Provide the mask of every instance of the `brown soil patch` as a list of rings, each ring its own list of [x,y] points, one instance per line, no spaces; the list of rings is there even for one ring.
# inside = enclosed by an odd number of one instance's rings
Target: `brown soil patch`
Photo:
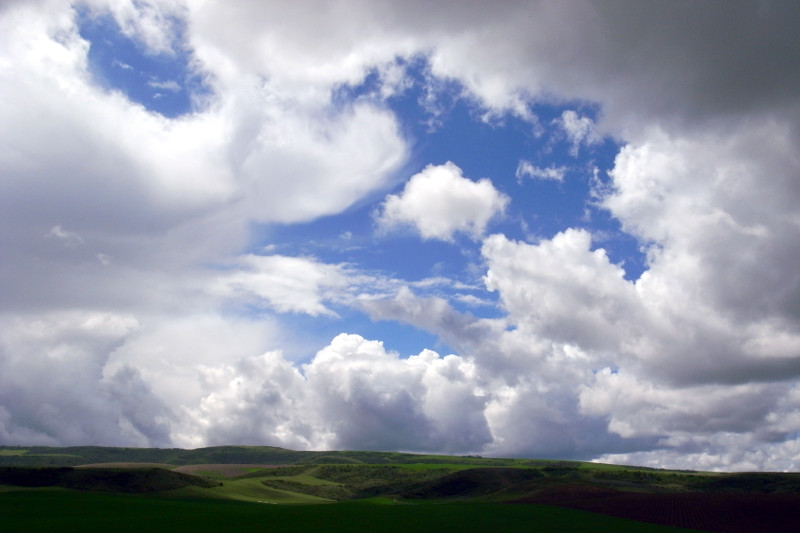
[[[518,501],[573,508],[651,523],[723,533],[795,533],[800,531],[800,494],[726,493],[636,493],[583,485],[567,485],[544,490],[534,496]]]
[[[275,468],[283,465],[253,464],[199,464],[195,465],[185,465],[173,469],[177,472],[199,475],[204,472],[212,472],[215,474],[229,478],[244,475],[250,473],[254,468],[261,469]]]

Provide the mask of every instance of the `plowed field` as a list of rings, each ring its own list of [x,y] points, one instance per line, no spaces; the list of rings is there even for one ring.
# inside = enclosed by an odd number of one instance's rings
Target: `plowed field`
[[[235,477],[244,475],[253,471],[253,470],[275,468],[280,465],[252,464],[199,464],[197,465],[187,465],[178,467],[174,469],[177,472],[199,475],[211,473],[224,477]]]
[[[580,485],[569,485],[546,490],[533,497],[519,501],[580,509],[612,516],[665,525],[723,533],[797,533],[800,529],[800,495],[791,494],[735,493],[633,493]]]

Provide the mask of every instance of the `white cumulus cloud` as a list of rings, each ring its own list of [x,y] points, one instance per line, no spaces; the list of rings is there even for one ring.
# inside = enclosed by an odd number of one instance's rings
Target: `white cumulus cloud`
[[[430,165],[417,174],[411,177],[400,194],[387,196],[377,222],[386,229],[407,225],[414,227],[424,239],[452,240],[454,233],[459,232],[467,233],[475,239],[481,236],[492,218],[502,213],[509,201],[508,197],[496,190],[488,179],[482,179],[476,182],[464,177],[460,168],[451,162],[436,166]]]
[[[442,357],[429,349],[405,359],[385,350],[381,342],[367,340],[357,335],[342,334],[336,337],[299,370],[276,352],[243,358],[229,364],[201,366],[200,371],[207,392],[196,406],[189,408],[178,438],[188,443],[221,443],[225,442],[260,443],[315,449],[402,449],[416,451],[444,450],[454,452],[476,451],[492,439],[483,410],[487,400],[479,386],[474,363],[454,355]]]

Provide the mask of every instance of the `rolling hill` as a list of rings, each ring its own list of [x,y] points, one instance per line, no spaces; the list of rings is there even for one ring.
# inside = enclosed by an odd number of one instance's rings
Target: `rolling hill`
[[[800,473],[719,473],[665,470],[570,461],[491,458],[360,451],[296,451],[273,447],[223,446],[192,450],[89,447],[0,447],[0,496],[16,487],[49,487],[90,492],[158,494],[161,498],[294,504],[358,502],[416,505],[443,504],[532,504],[574,509],[652,523],[727,533],[800,530]]]

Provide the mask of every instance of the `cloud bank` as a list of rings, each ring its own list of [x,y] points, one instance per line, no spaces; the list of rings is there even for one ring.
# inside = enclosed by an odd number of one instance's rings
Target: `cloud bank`
[[[313,8],[303,2],[92,2],[22,1],[0,5],[0,250],[0,444],[77,444],[187,446],[233,443],[312,448],[357,448],[595,459],[670,467],[796,470],[800,439],[800,249],[796,245],[800,227],[800,44],[796,38],[797,5],[775,2],[651,4],[517,1],[499,4],[348,1]],[[527,154],[517,156],[518,167],[475,181],[454,162],[413,162],[416,147],[393,100],[421,82],[409,73],[414,62],[424,63],[422,92],[434,99],[461,99],[473,107],[473,120],[490,128],[511,119],[566,140],[571,158],[589,158],[609,138],[620,146],[607,174],[592,181],[590,203],[612,219],[646,257],[642,274],[631,278],[588,223],[525,239],[498,230],[501,214],[526,208],[513,186],[526,177],[572,184],[572,163],[533,164]],[[398,278],[394,265],[327,260],[309,254],[276,252],[267,244],[270,228],[307,224],[346,215],[366,203],[376,215],[372,244],[391,242],[400,227],[411,227],[423,245],[459,247],[478,286],[447,278],[436,286]],[[193,95],[192,111],[169,118],[101,82],[80,25],[87,17],[109,21],[147,57],[187,57],[188,74],[202,79],[207,91]],[[349,332],[346,318],[357,314],[431,333],[451,352],[394,353],[381,340]],[[339,331],[322,341],[295,334],[310,323],[311,318]],[[498,299],[491,313],[463,306],[467,289],[475,301]],[[374,82],[374,91],[342,99],[342,89]],[[562,106],[549,119],[537,116],[540,106]]]

